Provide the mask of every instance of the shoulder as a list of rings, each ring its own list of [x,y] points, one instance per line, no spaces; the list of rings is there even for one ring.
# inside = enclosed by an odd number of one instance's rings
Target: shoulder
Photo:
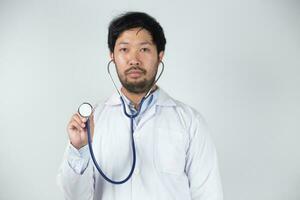
[[[204,120],[203,116],[202,115],[198,110],[191,106],[170,96],[169,94],[162,89],[160,87],[158,99],[158,104],[164,106],[174,106],[178,113],[182,115],[183,117],[192,119],[193,118],[197,118],[203,120]]]
[[[168,107],[172,106],[174,109],[176,113],[182,124],[186,130],[190,130],[196,127],[202,126],[202,127],[206,126],[206,123],[203,115],[195,108],[172,97],[167,93],[164,90],[160,89],[159,97],[158,98],[159,104],[163,106]]]
[[[182,119],[187,128],[188,128],[196,124],[198,125],[203,124],[201,125],[206,125],[206,122],[204,117],[201,112],[200,112],[195,108],[187,104],[175,99],[173,99],[176,105],[175,108],[178,114]]]

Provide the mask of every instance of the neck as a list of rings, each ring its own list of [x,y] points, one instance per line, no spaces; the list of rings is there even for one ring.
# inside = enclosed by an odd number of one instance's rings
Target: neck
[[[133,93],[127,90],[126,88],[122,87],[121,90],[122,93],[133,103],[135,108],[137,109],[141,100],[148,92],[147,90],[147,92],[139,93]],[[155,84],[151,89],[151,91],[155,91],[157,88],[157,87]]]

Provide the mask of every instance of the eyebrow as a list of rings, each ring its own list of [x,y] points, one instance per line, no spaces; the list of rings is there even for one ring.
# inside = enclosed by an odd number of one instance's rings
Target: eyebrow
[[[140,45],[144,45],[148,44],[149,45],[153,45],[153,43],[146,41],[147,42],[142,42],[138,44]],[[130,43],[128,42],[120,42],[116,44],[119,45],[124,45],[122,44],[126,45]]]
[[[148,42],[142,42],[139,44],[143,45],[147,44],[152,45],[154,43]]]

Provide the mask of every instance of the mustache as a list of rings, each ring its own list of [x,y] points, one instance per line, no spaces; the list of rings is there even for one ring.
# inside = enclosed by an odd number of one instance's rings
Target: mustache
[[[136,66],[132,67],[126,70],[125,73],[125,74],[129,74],[132,70],[138,70],[142,72],[144,75],[146,72],[146,70],[139,67],[139,66]]]

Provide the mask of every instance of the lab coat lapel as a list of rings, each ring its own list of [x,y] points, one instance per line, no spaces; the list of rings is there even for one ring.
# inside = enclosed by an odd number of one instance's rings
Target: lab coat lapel
[[[176,106],[176,104],[175,100],[168,95],[164,90],[160,88],[159,93],[158,99],[157,101],[157,105],[160,106]]]
[[[155,115],[157,110],[157,106],[176,106],[176,104],[174,100],[165,92],[160,88],[159,91],[157,102],[149,109],[141,119],[136,129],[137,130],[141,128],[142,128],[143,125]]]
[[[143,125],[155,115],[156,109],[156,105],[153,105],[144,115],[140,120],[140,123],[139,121],[137,128],[136,126],[136,130],[137,130],[143,127]]]
[[[170,106],[176,106],[176,104],[175,100],[170,97],[164,90],[159,87],[159,92],[157,101],[144,115],[141,119],[137,127],[136,126],[136,130],[140,129],[143,125],[155,115],[157,108],[157,106],[163,106],[161,107]],[[105,103],[106,105],[115,106],[121,106],[120,109],[124,116],[124,118],[128,119],[124,113],[123,112],[122,104],[120,98],[119,94],[116,91]]]

